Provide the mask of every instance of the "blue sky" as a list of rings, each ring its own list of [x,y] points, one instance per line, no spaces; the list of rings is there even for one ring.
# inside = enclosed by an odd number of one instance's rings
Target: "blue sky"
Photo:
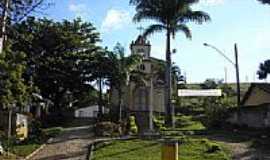
[[[238,43],[239,53],[240,77],[242,82],[248,82],[259,81],[255,73],[258,69],[259,63],[269,58],[270,52],[270,6],[262,5],[255,0],[201,0],[200,3],[193,6],[194,10],[202,10],[208,12],[212,18],[211,22],[200,25],[190,23],[187,25],[191,28],[193,35],[192,41],[187,39],[180,32],[172,43],[172,47],[177,49],[177,53],[173,57],[173,61],[182,68],[183,72],[186,72],[188,82],[201,82],[208,78],[224,79],[225,71],[225,67],[227,70],[228,82],[235,82],[235,71],[233,65],[231,64],[213,50],[204,46],[203,43],[206,42],[215,46],[226,53],[227,56],[234,60],[233,47],[234,43]],[[68,19],[72,19],[80,16],[83,20],[92,22],[101,34],[102,41],[102,45],[111,48],[118,42],[125,46],[128,54],[130,53],[129,48],[130,42],[135,39],[140,32],[136,28],[140,26],[144,27],[152,22],[147,22],[139,24],[132,23],[132,16],[135,14],[134,7],[128,5],[128,0],[55,0],[55,5],[46,11],[44,16],[57,20]],[[165,33],[161,33],[148,37],[152,45],[152,51],[151,55],[158,58],[164,59],[165,55]]]

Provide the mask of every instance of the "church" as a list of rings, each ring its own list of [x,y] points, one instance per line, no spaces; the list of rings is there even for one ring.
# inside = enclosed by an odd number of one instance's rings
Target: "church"
[[[139,132],[142,132],[150,128],[153,129],[152,122],[150,122],[154,114],[164,114],[165,112],[164,98],[165,76],[165,66],[166,64],[164,60],[156,59],[158,58],[151,57],[151,46],[150,42],[146,40],[143,36],[139,35],[136,40],[130,44],[131,54],[140,54],[143,58],[142,63],[137,66],[137,70],[130,74],[130,80],[128,85],[123,85],[122,89],[123,93],[122,100],[122,108],[124,112],[128,113],[128,115],[135,115],[137,123],[139,127]],[[118,91],[112,88],[111,93],[111,106],[118,106]],[[136,75],[139,71],[140,75]]]

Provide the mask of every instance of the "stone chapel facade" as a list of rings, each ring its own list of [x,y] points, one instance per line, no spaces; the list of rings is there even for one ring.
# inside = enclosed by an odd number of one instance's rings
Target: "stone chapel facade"
[[[122,104],[124,112],[125,110],[129,115],[131,114],[136,116],[137,123],[139,124],[139,129],[143,130],[149,127],[149,119],[150,121],[149,112],[154,111],[151,113],[158,114],[162,114],[165,112],[164,97],[164,88],[165,84],[164,80],[165,74],[165,61],[151,57],[151,45],[149,41],[148,41],[140,35],[136,40],[132,42],[130,46],[131,54],[137,54],[142,55],[143,59],[142,63],[138,65],[137,70],[141,72],[142,74],[139,79],[139,81],[132,79],[132,75],[136,73],[131,73],[130,81],[127,85],[123,85],[123,96],[122,94],[123,99]],[[111,106],[118,106],[118,91],[112,88],[111,93]]]

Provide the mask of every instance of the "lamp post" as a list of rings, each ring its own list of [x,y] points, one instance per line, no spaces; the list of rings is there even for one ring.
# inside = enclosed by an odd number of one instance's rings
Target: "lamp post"
[[[214,46],[210,44],[206,43],[202,44],[207,47],[209,47],[213,49],[219,53],[221,55],[235,67],[236,73],[237,89],[237,106],[240,107],[240,82],[239,71],[238,56],[238,50],[237,45],[235,42],[234,48],[235,58],[235,62],[234,62],[224,54],[221,50]]]

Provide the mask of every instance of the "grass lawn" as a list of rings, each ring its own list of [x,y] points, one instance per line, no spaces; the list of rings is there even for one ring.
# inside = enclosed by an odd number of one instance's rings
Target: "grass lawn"
[[[114,141],[110,144],[109,144],[104,147],[98,148],[94,153],[94,160],[124,160],[122,159],[129,160],[161,160],[161,143],[153,141],[135,139],[133,140],[124,140]],[[184,143],[179,146],[179,159],[184,160],[230,160],[229,151],[225,149],[222,144],[218,143],[212,142],[206,139],[192,138],[188,138],[188,141]]]
[[[179,130],[204,130],[206,129],[204,125],[199,121],[198,120],[194,120],[192,116],[188,116],[182,115],[181,116],[177,116],[175,117],[176,121],[176,129]]]
[[[12,155],[9,156],[5,155],[0,155],[0,160],[16,160],[16,156]]]
[[[13,146],[10,150],[10,152],[20,157],[25,157],[32,153],[33,152],[41,146],[40,144],[24,144],[22,145],[17,145]]]
[[[21,144],[17,144],[15,143],[10,146],[9,152],[19,157],[25,157],[29,155],[37,149],[50,138],[53,137],[54,137],[62,133],[63,133],[63,128],[59,127],[56,127],[52,128],[48,128],[43,130],[44,138],[43,140],[38,140],[41,142],[35,141],[31,141],[25,142]],[[2,141],[7,151],[8,144],[7,139],[3,139]],[[0,156],[0,160],[5,159],[11,160],[14,159],[14,156],[9,158],[2,156]]]

